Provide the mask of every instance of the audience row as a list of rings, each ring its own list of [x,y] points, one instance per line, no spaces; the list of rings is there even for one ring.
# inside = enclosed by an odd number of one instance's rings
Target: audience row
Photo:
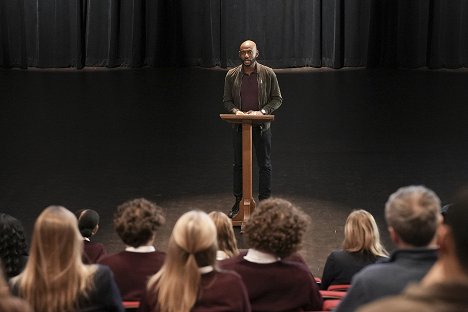
[[[468,191],[460,192],[448,209],[443,210],[445,222],[442,217],[440,200],[434,192],[422,186],[408,186],[400,189],[390,196],[385,206],[385,217],[390,237],[396,248],[390,255],[381,243],[379,230],[373,216],[365,210],[352,211],[345,222],[342,249],[331,252],[326,261],[320,286],[299,253],[310,219],[303,211],[284,199],[272,198],[260,202],[244,226],[243,233],[249,249],[239,251],[230,219],[221,212],[190,211],[182,215],[175,224],[165,253],[155,248],[156,231],[166,222],[161,208],[146,199],[137,199],[126,202],[118,207],[114,216],[114,228],[126,247],[122,252],[107,254],[103,245],[93,241],[92,236],[99,230],[99,214],[91,209],[78,211],[74,214],[60,206],[51,206],[45,209],[36,220],[28,257],[24,235],[20,222],[11,216],[0,214],[0,231],[1,237],[0,255],[9,286],[0,284],[0,311],[18,311],[12,306],[25,305],[25,311],[53,311],[124,311],[122,301],[139,302],[139,311],[320,311],[323,307],[322,293],[334,285],[350,285],[346,294],[337,307],[337,311],[392,311],[422,310],[429,311],[457,311],[468,310],[468,299],[463,295],[468,288],[468,231]],[[429,298],[433,304],[427,304]]]

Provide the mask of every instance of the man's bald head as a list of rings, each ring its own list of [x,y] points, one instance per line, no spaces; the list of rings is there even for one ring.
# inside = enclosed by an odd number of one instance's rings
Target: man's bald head
[[[240,50],[247,49],[253,49],[253,48],[257,49],[256,44],[254,41],[251,40],[247,40],[243,42],[240,46]]]

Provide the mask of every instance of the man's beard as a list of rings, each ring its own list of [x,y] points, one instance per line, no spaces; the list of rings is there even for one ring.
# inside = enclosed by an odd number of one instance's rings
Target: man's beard
[[[252,58],[250,59],[246,59],[242,60],[242,62],[245,67],[249,67],[254,65],[256,61],[256,58]]]

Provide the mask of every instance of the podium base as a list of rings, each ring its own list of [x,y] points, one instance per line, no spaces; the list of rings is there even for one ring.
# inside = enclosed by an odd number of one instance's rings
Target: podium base
[[[232,224],[234,227],[239,226],[241,226],[241,231],[246,220],[249,219],[251,213],[254,209],[256,206],[256,204],[253,198],[247,199],[242,198],[240,204],[240,208],[238,213],[232,220]]]

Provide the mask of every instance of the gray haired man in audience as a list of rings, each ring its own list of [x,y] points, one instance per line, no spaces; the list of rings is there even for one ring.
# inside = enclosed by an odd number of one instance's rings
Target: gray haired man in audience
[[[397,248],[392,254],[389,261],[371,265],[365,268],[353,277],[350,290],[337,308],[337,312],[354,311],[360,306],[383,297],[399,294],[410,282],[420,281],[433,265],[437,259],[436,230],[442,219],[440,212],[440,200],[434,192],[423,186],[407,186],[399,189],[390,196],[385,206],[385,215],[390,237]]]
[[[404,311],[431,311],[443,312],[468,311],[468,226],[468,192],[465,190],[457,196],[454,204],[450,208],[445,217],[445,223],[440,226],[438,232],[439,256],[438,260],[419,285],[412,285],[405,289],[402,295],[380,300],[370,304],[362,308],[362,312],[385,311],[393,312]]]

